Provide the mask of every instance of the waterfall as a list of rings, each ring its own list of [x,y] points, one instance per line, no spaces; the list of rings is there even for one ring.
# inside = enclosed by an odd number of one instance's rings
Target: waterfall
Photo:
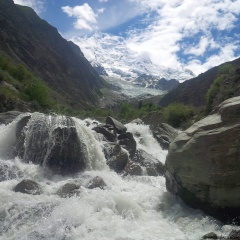
[[[199,240],[204,234],[214,231],[220,236],[226,236],[235,227],[223,224],[197,210],[191,209],[166,191],[164,176],[142,176],[120,175],[108,168],[103,150],[106,140],[93,130],[93,125],[79,119],[55,115],[46,115],[39,113],[21,115],[8,125],[0,125],[0,240],[76,240],[80,239],[93,240],[143,240],[147,239],[154,240]],[[142,149],[164,163],[167,152],[162,150],[154,139],[147,125],[127,124],[128,131],[132,132],[137,144],[137,149]],[[37,182],[41,191],[41,195],[32,195],[13,191],[16,185],[24,179],[28,179]],[[106,184],[104,188],[88,188],[89,184],[96,176],[103,179]],[[66,156],[72,157],[73,164],[68,173],[64,171]],[[70,186],[75,188],[70,195],[60,195],[59,191]],[[57,168],[55,156],[59,156],[59,161],[63,164],[64,168]],[[84,168],[74,169],[74,165],[79,167],[76,161],[84,161]],[[21,134],[15,132],[21,128]],[[67,151],[66,147],[70,148],[72,152]],[[60,174],[59,169],[65,173]],[[91,124],[94,120],[88,120]]]

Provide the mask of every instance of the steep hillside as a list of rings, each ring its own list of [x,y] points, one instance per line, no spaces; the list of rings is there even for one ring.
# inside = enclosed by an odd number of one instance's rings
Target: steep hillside
[[[220,70],[221,66],[225,65],[223,64],[219,66],[217,66],[201,74],[195,78],[194,78],[182,83],[176,88],[164,96],[160,101],[160,106],[165,107],[172,103],[177,102],[182,102],[182,103],[198,107],[204,106],[206,103],[206,94],[216,78],[218,77]],[[225,77],[229,79],[229,81],[225,81],[227,85],[232,86],[231,84],[229,85],[228,82],[236,78],[233,75],[236,75],[238,70],[237,70],[240,66],[240,58],[237,59],[228,63],[229,64],[233,66],[235,70],[232,74],[232,77]],[[231,97],[239,94],[236,92],[231,95]]]
[[[93,68],[83,55],[78,46],[62,38],[56,29],[43,20],[39,18],[35,12],[31,8],[15,5],[13,0],[0,0],[0,51],[7,53],[12,58],[17,62],[22,63],[38,76],[52,89],[57,93],[56,96],[59,100],[66,103],[73,108],[82,107],[95,104],[100,94],[99,88],[104,84]]]

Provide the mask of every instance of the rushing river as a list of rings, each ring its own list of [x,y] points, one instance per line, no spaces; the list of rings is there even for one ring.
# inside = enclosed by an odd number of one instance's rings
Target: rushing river
[[[0,182],[0,240],[7,240],[120,240],[199,240],[205,234],[213,231],[220,235],[226,235],[235,227],[223,224],[197,210],[193,210],[166,191],[164,177],[136,176],[121,176],[110,170],[107,165],[102,150],[102,138],[92,130],[92,123],[87,127],[86,123],[92,120],[83,121],[78,119],[74,119],[83,140],[87,146],[86,150],[89,157],[89,162],[87,170],[73,176],[63,177],[59,175],[53,175],[42,166],[29,163],[24,163],[17,157],[13,158],[8,154],[14,139],[18,118],[8,125],[0,125],[0,175],[5,175],[4,180]],[[144,125],[127,124],[128,131],[135,133],[135,137],[138,147],[150,153],[164,163],[167,152],[162,150],[151,134],[149,127]],[[13,189],[22,179],[31,179],[39,183],[43,191],[42,195],[30,195],[12,191]],[[72,197],[62,198],[56,194],[57,190],[66,183],[77,183],[81,185],[81,193]],[[95,175],[103,178],[107,185],[106,189],[89,189],[84,187]]]

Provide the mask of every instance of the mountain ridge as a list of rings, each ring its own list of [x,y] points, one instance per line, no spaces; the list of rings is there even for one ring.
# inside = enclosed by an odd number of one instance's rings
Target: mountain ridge
[[[174,79],[180,81],[184,81],[189,79],[195,76],[190,70],[181,71],[162,66],[158,66],[152,63],[151,59],[146,55],[135,52],[128,47],[126,42],[124,38],[117,36],[112,35],[98,32],[90,36],[86,36],[81,38],[77,37],[70,39],[74,42],[81,48],[86,58],[90,61],[93,66],[102,66],[105,70],[109,76],[119,78],[130,81],[133,81],[140,76],[144,74],[150,75],[156,78],[170,80]]]
[[[73,43],[66,40],[58,33],[57,29],[52,26],[44,20],[39,17],[31,8],[14,4],[13,0],[1,0],[0,5],[0,50],[8,55],[17,62],[22,63],[38,76],[54,91],[62,97],[58,98],[72,107],[86,107],[89,105],[96,105],[101,93],[99,89],[103,84],[102,80],[84,56],[79,47]]]

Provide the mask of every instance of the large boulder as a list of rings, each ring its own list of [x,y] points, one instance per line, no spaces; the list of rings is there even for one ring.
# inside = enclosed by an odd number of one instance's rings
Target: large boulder
[[[141,149],[138,149],[132,159],[134,162],[138,163],[143,167],[147,170],[146,171],[147,175],[152,176],[164,175],[165,171],[165,168],[163,164],[157,159],[150,154],[145,151]]]
[[[65,175],[74,174],[85,169],[87,165],[87,161],[86,157],[84,153],[84,149],[85,147],[78,137],[78,135],[75,127],[59,127],[53,130],[52,136],[54,139],[50,148],[50,152],[48,155],[45,163],[53,172],[54,174],[58,174]]]
[[[94,126],[93,130],[103,135],[107,141],[114,142],[116,141],[116,134],[111,128],[111,124],[109,128],[109,125],[100,125],[95,127]]]
[[[109,116],[106,119],[106,124],[109,125],[113,126],[115,131],[119,134],[124,133],[128,130],[127,129],[122,123],[115,119]]]
[[[136,151],[137,145],[132,133],[128,132],[124,133],[123,133],[118,136],[119,144],[125,149],[129,152],[130,156],[133,156],[134,155]]]
[[[178,134],[178,130],[177,130],[169,125],[165,123],[159,123],[156,127],[152,128],[151,129],[153,133],[153,135],[156,139],[162,148],[163,150],[168,149],[170,144],[175,138]]]
[[[208,213],[223,221],[231,221],[240,222],[240,97],[236,97],[223,102],[215,113],[201,120],[185,131],[179,134],[171,144],[168,155],[166,159],[166,185],[168,190],[182,198],[188,204],[193,207],[199,208]]]
[[[105,143],[104,146],[104,154],[107,161],[107,163],[110,168],[111,169],[118,173],[121,173],[124,169],[129,161],[129,158],[127,152],[123,150],[119,144],[115,143]]]

